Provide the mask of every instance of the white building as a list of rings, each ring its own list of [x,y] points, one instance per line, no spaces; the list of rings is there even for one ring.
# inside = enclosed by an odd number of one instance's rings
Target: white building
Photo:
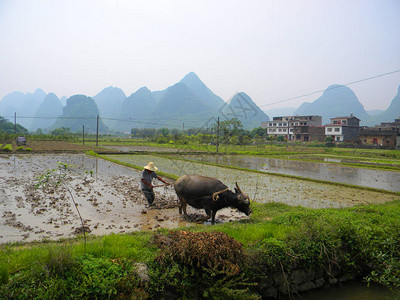
[[[267,135],[272,136],[284,136],[288,140],[293,140],[294,138],[293,134],[293,130],[295,126],[321,126],[322,122],[322,116],[282,116],[280,117],[274,117],[272,121],[262,122],[261,127],[267,129]]]

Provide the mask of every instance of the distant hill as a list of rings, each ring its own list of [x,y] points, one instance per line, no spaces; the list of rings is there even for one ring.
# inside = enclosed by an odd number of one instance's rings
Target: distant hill
[[[239,92],[234,96],[226,106],[219,110],[222,114],[224,118],[229,119],[235,118],[239,119],[242,123],[244,129],[250,129],[262,126],[261,125],[261,122],[265,122],[269,120],[269,118],[252,100],[248,95],[243,92]]]
[[[251,129],[260,125],[271,117],[286,115],[322,115],[324,124],[329,123],[331,117],[346,116],[352,113],[361,120],[361,125],[373,126],[385,121],[392,121],[400,115],[399,93],[395,96],[390,106],[384,112],[373,112],[369,115],[352,90],[344,85],[330,85],[320,97],[311,103],[305,102],[296,109],[292,108],[269,110],[265,113],[258,107],[248,95],[243,92],[238,93],[227,103],[209,89],[194,72],[190,72],[177,83],[161,91],[151,91],[145,87],[141,88],[127,98],[121,89],[114,87],[107,87],[92,98],[82,95],[76,95],[69,98],[62,97],[57,101],[57,96],[51,93],[47,95],[43,90],[38,89],[33,93],[26,93],[16,92],[6,95],[0,102],[0,116],[8,116],[13,123],[14,113],[17,112],[17,122],[31,131],[47,126],[54,127],[69,127],[73,130],[81,131],[84,122],[79,117],[90,116],[94,121],[98,113],[101,119],[100,132],[111,129],[115,132],[129,132],[131,128],[138,127],[157,128],[164,127],[180,129],[185,122],[185,128],[209,126],[218,117],[223,120],[237,117],[241,121],[245,129]],[[52,116],[56,116],[60,109],[60,102],[65,104],[62,115],[78,118],[66,120],[59,118],[55,124],[50,125]],[[86,129],[95,130],[94,123],[89,122]],[[46,117],[41,123],[37,117]]]
[[[146,87],[142,87],[134,93],[125,99],[122,104],[122,109],[119,116],[119,120],[115,129],[122,132],[125,131],[130,131],[131,128],[143,128],[152,126],[150,122],[155,120],[158,118],[153,118],[153,112],[156,107],[156,101],[153,96],[150,90]]]
[[[183,123],[186,123],[186,127],[201,127],[207,119],[216,114],[216,110],[206,104],[190,89],[183,83],[180,82],[170,87],[166,90],[165,94],[159,101],[152,115],[154,122],[159,123],[161,127],[167,126],[181,128]]]
[[[14,122],[14,114],[17,113],[17,122],[31,131],[31,125],[36,112],[42,102],[46,96],[46,93],[41,89],[36,89],[34,93],[30,93],[14,92],[7,95],[0,102],[0,116],[7,116],[10,121]]]
[[[223,105],[227,104],[222,99],[211,91],[200,79],[194,72],[190,72],[179,82],[186,85],[204,104],[208,106],[214,110],[219,110]]]
[[[349,116],[351,112],[352,114],[361,120],[360,124],[366,124],[370,117],[352,90],[346,86],[340,85],[331,85],[324,91],[323,95],[311,103],[304,102],[294,113],[296,115],[318,115],[322,116],[322,124],[327,124],[330,122],[330,118],[341,116]]]
[[[396,96],[392,99],[391,103],[387,109],[383,112],[375,116],[373,116],[374,124],[379,124],[382,122],[392,122],[396,119],[400,117],[400,85],[399,87]]]
[[[58,97],[53,93],[49,93],[44,99],[37,111],[35,115],[35,118],[32,123],[30,131],[35,131],[39,128],[45,131],[48,128],[55,123],[57,117],[61,116],[63,111],[63,107]]]
[[[274,117],[285,116],[289,116],[293,115],[296,109],[295,107],[286,107],[284,108],[276,108],[274,109],[264,110],[264,114],[265,112],[271,119]]]
[[[83,95],[74,95],[67,99],[66,105],[63,109],[63,113],[57,120],[49,129],[62,128],[60,127],[70,128],[71,132],[81,132],[84,125],[86,133],[95,133],[97,128],[97,116],[99,113],[97,106],[94,100],[90,97]],[[99,132],[106,132],[109,130],[100,119],[99,126]]]
[[[106,120],[109,119],[117,119],[120,115],[121,110],[123,101],[127,98],[123,91],[119,88],[110,86],[104,89],[99,93],[93,97],[99,110],[99,114],[103,121],[107,126],[111,128],[115,127],[117,120]]]

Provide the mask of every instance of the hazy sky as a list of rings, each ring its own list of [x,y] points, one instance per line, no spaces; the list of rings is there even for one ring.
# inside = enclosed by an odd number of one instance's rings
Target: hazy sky
[[[242,0],[161,1],[51,0],[0,0],[0,98],[13,91],[32,92],[37,88],[56,93],[58,97],[78,94],[95,95],[107,86],[119,86],[128,96],[144,85],[151,90],[162,90],[178,81],[191,71],[195,72],[212,91],[227,101],[237,91],[244,91],[264,110],[279,107],[298,107],[302,102],[315,100],[321,93],[271,106],[272,103],[327,88],[330,84],[342,84],[400,69],[400,0],[327,0],[293,1]],[[350,86],[366,109],[386,109],[395,95],[400,84],[400,72]]]

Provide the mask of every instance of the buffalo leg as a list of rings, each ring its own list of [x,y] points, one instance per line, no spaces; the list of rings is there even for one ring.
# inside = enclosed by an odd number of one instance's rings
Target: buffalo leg
[[[215,221],[216,211],[212,211],[212,216],[211,214],[212,221],[212,225],[216,224],[215,223]]]
[[[185,220],[189,220],[189,216],[187,214],[187,204],[186,200],[182,197],[178,195],[180,201],[179,208],[179,214],[182,214],[182,211],[185,219]]]
[[[179,209],[179,214],[182,214],[182,210],[184,214],[187,215],[186,209],[187,205],[187,203],[184,198],[178,195],[178,197],[180,201],[180,203],[178,207]]]
[[[206,216],[199,218],[198,222],[204,222],[208,220],[210,217],[211,219],[211,212],[212,214],[211,209],[207,208],[205,208]]]

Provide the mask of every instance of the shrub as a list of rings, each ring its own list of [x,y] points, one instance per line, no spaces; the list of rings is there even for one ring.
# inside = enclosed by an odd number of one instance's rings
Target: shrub
[[[152,265],[152,278],[154,282],[153,290],[157,293],[161,293],[165,290],[172,290],[182,296],[190,298],[236,298],[251,299],[252,295],[248,289],[252,284],[248,283],[244,270],[245,255],[241,244],[232,238],[221,232],[201,232],[195,233],[184,231],[171,232],[169,236],[157,235],[154,238],[154,243],[161,248],[161,252]]]
[[[63,250],[57,251],[49,254],[45,260],[37,262],[36,266],[32,266],[32,270],[22,270],[13,277],[8,284],[0,286],[0,299],[7,299],[112,299],[118,298],[135,299],[147,299],[148,296],[136,274],[132,262],[124,259],[113,259],[97,258],[90,256],[85,256],[78,258],[71,264],[66,265],[65,262],[69,261],[67,252]],[[56,258],[62,258],[63,262],[61,263],[56,262]]]

